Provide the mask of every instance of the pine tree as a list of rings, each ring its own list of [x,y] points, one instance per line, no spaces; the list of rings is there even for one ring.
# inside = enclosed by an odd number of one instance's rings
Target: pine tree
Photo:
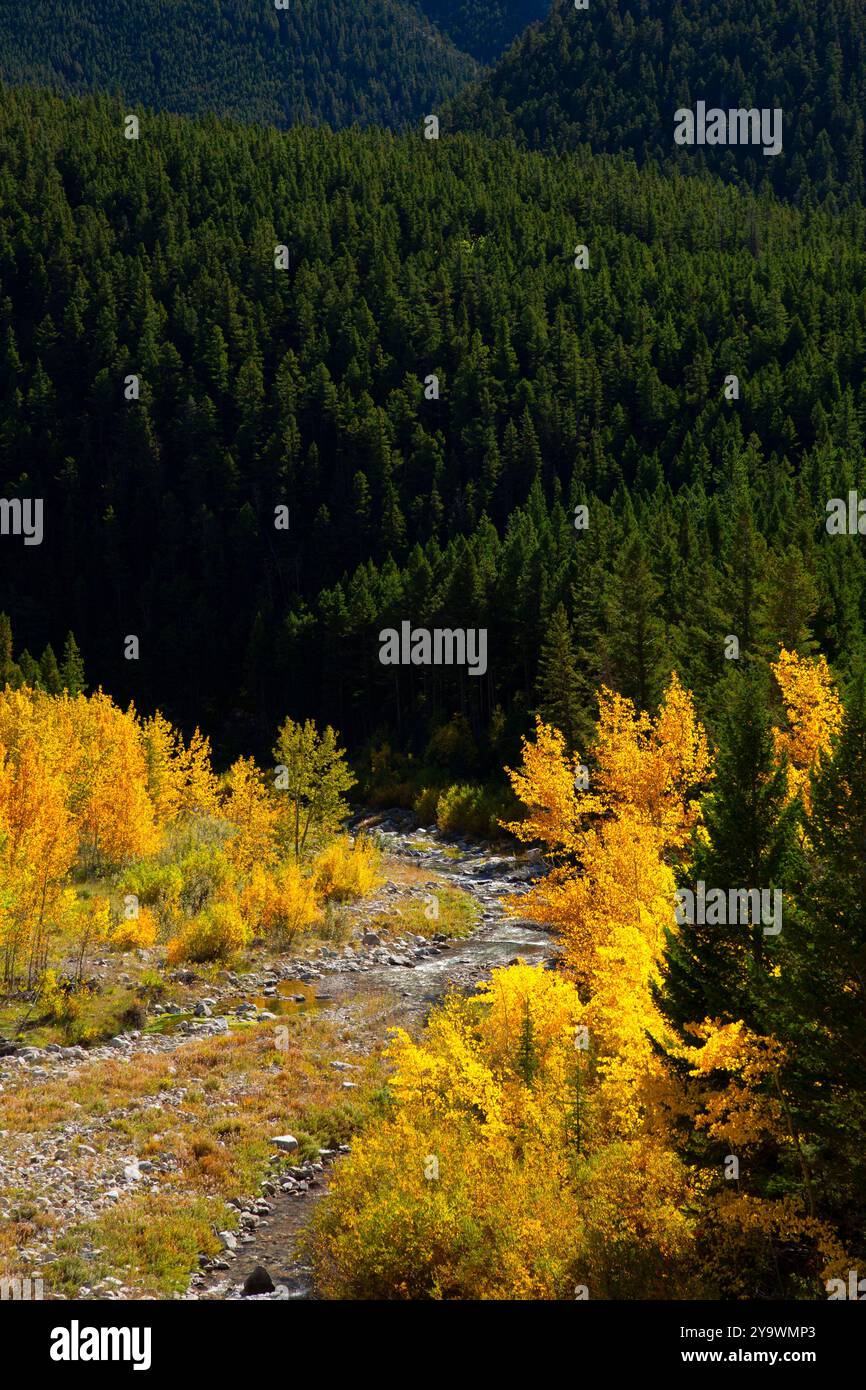
[[[66,637],[60,669],[60,675],[62,687],[72,697],[86,692],[84,662],[71,630]]]
[[[787,1089],[793,1096],[794,1119],[799,1131],[809,1135],[813,1150],[812,1170],[817,1199],[845,1223],[851,1248],[861,1248],[866,1231],[861,1195],[866,1187],[866,1038],[862,1024],[866,1013],[866,684],[866,669],[861,665],[852,682],[843,727],[832,754],[812,776],[811,809],[804,822],[806,850],[804,872],[780,941],[780,974],[773,982],[771,1013],[773,1031],[788,1049]]]
[[[43,689],[42,673],[39,664],[26,648],[19,654],[18,663],[23,683],[33,689]]]
[[[798,802],[789,800],[786,763],[776,761],[773,735],[767,711],[767,680],[758,667],[747,673],[730,676],[735,690],[725,719],[712,790],[702,804],[704,826],[695,839],[691,863],[680,884],[694,891],[700,881],[710,889],[782,889],[784,904],[798,864]],[[764,1016],[767,973],[774,963],[766,949],[762,923],[716,925],[694,921],[681,923],[667,932],[662,984],[658,993],[659,1008],[681,1033],[685,1025],[710,1017],[728,1020],[742,1019],[759,1030]]]
[[[11,621],[6,613],[0,613],[0,690],[8,685],[15,687],[21,683],[22,673],[13,656],[13,643]]]
[[[576,660],[573,636],[565,607],[561,602],[552,614],[541,647],[536,685],[539,715],[547,723],[551,724],[562,732],[570,749],[576,748],[587,731],[587,722],[582,699],[581,685],[576,669]]]
[[[607,645],[614,679],[619,692],[633,700],[640,709],[648,710],[656,704],[664,682],[672,667],[664,626],[657,609],[662,590],[651,570],[645,544],[636,530],[624,547],[616,567],[606,606]]]
[[[44,650],[40,659],[40,672],[44,689],[50,694],[60,694],[63,687],[60,672],[53,649],[49,643]]]

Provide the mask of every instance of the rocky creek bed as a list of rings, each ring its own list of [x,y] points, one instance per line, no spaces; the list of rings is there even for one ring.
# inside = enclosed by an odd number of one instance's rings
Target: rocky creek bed
[[[72,1075],[100,1060],[130,1061],[146,1053],[172,1053],[196,1038],[229,1033],[237,1024],[274,1022],[291,1010],[317,1008],[335,1016],[363,991],[384,995],[391,1001],[387,1025],[420,1026],[428,1010],[451,988],[470,989],[494,969],[517,958],[549,962],[555,952],[552,939],[535,925],[505,912],[499,901],[505,894],[519,895],[543,870],[533,853],[513,856],[416,828],[407,812],[390,811],[359,819],[354,827],[376,835],[385,855],[385,881],[373,897],[348,909],[359,922],[353,943],[339,949],[323,946],[316,956],[278,957],[246,973],[225,971],[186,1011],[169,998],[152,1011],[166,1031],[133,1030],[100,1047],[21,1047],[0,1058],[0,1095]],[[9,1219],[12,1204],[1,1194],[36,1189],[41,1211],[66,1225],[88,1221],[131,1194],[157,1190],[175,1161],[168,1156],[146,1161],[124,1151],[122,1110],[112,1109],[104,1116],[68,1120],[46,1132],[0,1133],[0,1219]],[[184,1298],[193,1299],[280,1299],[316,1297],[310,1270],[296,1254],[296,1239],[326,1188],[329,1169],[340,1151],[321,1151],[317,1158],[291,1164],[293,1137],[274,1135],[273,1171],[257,1195],[229,1200],[238,1212],[238,1229],[219,1233],[224,1250],[193,1275]],[[480,910],[477,924],[469,936],[451,941],[438,934],[426,937],[400,929],[406,899],[433,899],[449,883],[471,895]],[[387,878],[387,861],[409,863],[436,876],[398,885]],[[108,1278],[81,1290],[79,1296],[118,1299],[131,1296],[121,1280]],[[176,1093],[134,1102],[167,1110],[183,1106],[183,1087]],[[50,1236],[22,1254],[30,1266],[50,1256]],[[167,980],[188,987],[195,982],[195,971],[176,971]],[[329,1065],[347,1072],[342,1086],[352,1089],[352,1063],[333,1061]],[[388,937],[364,926],[376,920],[388,922]]]

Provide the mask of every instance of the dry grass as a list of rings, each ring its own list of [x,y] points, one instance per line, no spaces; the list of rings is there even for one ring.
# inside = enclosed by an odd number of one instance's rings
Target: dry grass
[[[138,1057],[127,1063],[107,1061],[84,1064],[72,1078],[62,1078],[0,1097],[0,1129],[48,1135],[70,1120],[105,1123],[87,1132],[87,1143],[110,1151],[122,1137],[124,1152],[143,1158],[170,1155],[177,1169],[162,1176],[157,1194],[128,1194],[94,1222],[70,1228],[57,1243],[57,1259],[42,1268],[47,1288],[71,1298],[81,1284],[112,1273],[143,1295],[169,1296],[185,1286],[200,1250],[215,1251],[213,1227],[232,1225],[225,1198],[256,1193],[273,1153],[270,1136],[290,1130],[300,1141],[302,1153],[346,1142],[364,1120],[371,1098],[381,1084],[382,1065],[375,1053],[366,1061],[348,1049],[338,1026],[319,1016],[280,1020],[289,1033],[278,1035],[273,1023],[187,1044],[170,1054]],[[0,1275],[27,1273],[14,1253],[50,1224],[32,1204],[33,1190],[0,1229]],[[331,1060],[352,1060],[355,1090],[342,1089],[347,1074],[330,1067]],[[145,1101],[171,1092],[171,1106],[145,1108]],[[370,1022],[359,1016],[354,1027],[341,1030],[356,1037]],[[101,1251],[97,1261],[83,1259],[81,1251],[94,1246]],[[374,1014],[378,1006],[371,998],[358,1007]],[[288,1045],[277,1051],[278,1037]]]

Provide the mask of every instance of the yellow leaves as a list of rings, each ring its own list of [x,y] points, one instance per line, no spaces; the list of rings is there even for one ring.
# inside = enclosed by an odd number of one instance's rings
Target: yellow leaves
[[[119,951],[127,951],[139,949],[150,949],[155,945],[158,935],[158,925],[155,915],[150,908],[144,906],[139,909],[137,918],[122,918],[114,927],[110,935],[110,946]]]
[[[75,823],[78,853],[86,870],[92,872],[120,864],[155,850],[159,842],[147,785],[147,766],[140,728],[133,707],[124,713],[101,690],[89,697],[54,696],[24,688],[0,692],[0,737],[14,761],[22,758],[28,745],[39,761],[38,785],[54,779],[59,783],[65,808]]]
[[[264,931],[278,935],[287,943],[291,943],[299,932],[321,920],[322,914],[313,880],[305,875],[297,861],[282,861],[267,869],[260,864],[254,866],[248,883],[241,896],[241,912],[254,932]]]
[[[780,688],[786,708],[787,730],[773,730],[777,756],[787,756],[789,762],[788,777],[791,797],[801,792],[808,809],[810,774],[821,755],[828,752],[842,725],[843,706],[835,689],[825,657],[803,658],[782,648],[778,660],[770,666]]]
[[[713,1019],[691,1026],[690,1031],[702,1041],[700,1046],[679,1048],[679,1055],[691,1064],[689,1075],[695,1078],[707,1077],[716,1072],[728,1073],[728,1083],[721,1089],[702,1088],[695,1118],[696,1128],[705,1130],[711,1138],[720,1140],[742,1149],[762,1143],[769,1137],[782,1146],[792,1142],[786,1121],[779,1077],[786,1055],[784,1049],[774,1038],[754,1034],[741,1019],[727,1024]]]
[[[521,963],[498,971],[469,999],[452,998],[434,1012],[420,1043],[398,1030],[389,1051],[396,1068],[388,1087],[394,1100],[390,1114],[354,1141],[351,1155],[337,1166],[328,1196],[314,1218],[318,1281],[330,1297],[486,1298],[535,1299],[573,1298],[576,1283],[587,1283],[592,1298],[659,1297],[676,1288],[680,1267],[693,1242],[692,1222],[685,1214],[691,1195],[684,1165],[643,1136],[613,1144],[584,1159],[574,1141],[577,1068],[587,1073],[586,1056],[574,1048],[574,1025],[582,1010],[573,985],[549,971]],[[538,1061],[529,1083],[523,1078],[529,1051]]]
[[[416,1044],[401,1030],[397,1030],[387,1053],[397,1068],[389,1087],[407,1111],[420,1118],[470,1118],[476,1123],[480,1137],[487,1138],[502,1132],[504,1099],[502,1087],[485,1057],[480,1053],[468,1029],[463,1007],[459,1001],[451,1000],[431,1017],[428,1034],[423,1044]]]
[[[523,820],[505,825],[506,829],[523,841],[539,840],[552,851],[573,849],[582,815],[599,811],[603,808],[596,797],[575,791],[575,776],[580,765],[578,757],[568,760],[563,734],[536,717],[536,741],[522,740],[523,763],[520,769],[506,769],[515,794],[528,808],[528,816]]]
[[[585,1019],[592,1032],[603,1096],[598,1099],[608,1132],[630,1133],[645,1120],[641,1088],[657,1081],[660,1069],[648,1039],[662,1026],[650,993],[668,929],[673,927],[674,875],[665,857],[685,845],[697,821],[697,804],[690,799],[712,774],[707,738],[695,715],[692,699],[674,674],[655,720],[636,710],[632,702],[605,688],[600,692],[592,796],[573,791],[574,770],[558,732],[538,723],[535,743],[525,743],[522,769],[510,774],[514,790],[529,808],[529,818],[521,824],[524,839],[538,838],[559,853],[557,867],[525,896],[509,900],[509,907],[559,931],[568,965],[588,997]]]
[[[197,728],[186,746],[179,731],[158,711],[141,725],[141,734],[146,760],[148,789],[157,822],[161,827],[171,825],[185,814],[214,815],[218,809],[218,784],[211,767],[209,741]]]
[[[339,901],[367,896],[380,881],[378,870],[381,856],[374,846],[363,836],[359,836],[353,846],[347,837],[338,838],[320,852],[313,861],[313,877],[317,890],[324,898]]]
[[[86,914],[73,922],[64,908],[66,878],[76,860],[87,875],[99,875],[154,854],[160,848],[161,827],[176,823],[182,815],[217,809],[208,742],[197,731],[187,745],[160,713],[142,722],[132,706],[124,712],[101,690],[90,696],[51,695],[24,687],[0,691],[0,898],[0,933],[7,979],[13,978],[26,952],[30,981],[42,966],[50,935],[65,924],[85,946],[104,935],[100,922]]]
[[[241,757],[233,764],[225,776],[223,813],[235,829],[235,835],[228,848],[229,858],[243,872],[249,872],[254,866],[272,863],[277,855],[278,810],[265,784],[263,775],[252,758]]]
[[[740,1074],[749,1083],[761,1080],[765,1075],[777,1072],[785,1059],[785,1050],[776,1040],[751,1033],[742,1020],[726,1023],[706,1019],[703,1023],[692,1025],[689,1031],[703,1040],[703,1046],[682,1049],[683,1055],[694,1063],[691,1074],[696,1076],[720,1069]]]
[[[8,752],[0,748],[0,945],[3,949],[5,979],[13,981],[23,955],[28,955],[28,983],[43,966],[48,938],[64,918],[67,907],[63,883],[75,859],[76,837],[74,822],[68,811],[62,780],[44,764],[29,722],[17,748]]]
[[[605,688],[600,692],[596,747],[598,771],[594,780],[606,807],[615,813],[621,807],[632,808],[660,832],[665,847],[680,847],[687,842],[697,817],[696,805],[689,803],[688,796],[702,786],[710,775],[711,761],[705,732],[696,718],[691,694],[684,690],[674,672],[655,720],[634,708],[632,702]]]
[[[693,1240],[693,1218],[685,1214],[694,1197],[689,1171],[675,1155],[642,1136],[610,1145],[591,1158],[578,1178],[578,1198],[584,1215],[587,1237],[577,1275],[587,1284],[592,1298],[654,1298],[679,1295],[677,1262],[689,1256]]]
[[[184,961],[203,962],[220,960],[227,961],[250,940],[250,932],[236,905],[228,901],[215,901],[184,926],[178,936],[168,943],[167,962],[171,965]]]
[[[89,867],[120,865],[153,852],[159,847],[159,837],[147,788],[147,768],[139,728],[132,709],[125,714],[100,692],[88,699],[82,696],[76,700],[82,758],[74,799],[79,805],[79,849],[85,853]]]
[[[711,1204],[712,1218],[724,1230],[726,1238],[723,1248],[729,1264],[736,1264],[738,1251],[746,1246],[750,1238],[758,1237],[762,1243],[771,1239],[799,1245],[808,1244],[813,1247],[820,1262],[818,1274],[822,1281],[851,1268],[851,1256],[843,1249],[836,1234],[830,1225],[806,1212],[801,1202],[789,1194],[769,1200],[741,1191],[732,1184],[725,1184],[724,1188],[715,1194]],[[751,1294],[753,1290],[746,1288],[742,1293]]]
[[[350,1157],[339,1165],[316,1226],[319,1276],[333,1296],[439,1298],[551,1298],[568,1296],[573,1281],[570,1270],[582,1222],[570,1178],[571,1157],[564,1142],[570,1093],[560,1084],[566,1058],[574,1067],[573,1022],[581,1010],[574,987],[540,968],[522,964],[500,970],[469,1000],[453,997],[433,1012],[421,1042],[396,1029],[388,1051],[395,1069],[388,1086],[394,1102],[389,1116],[355,1141]],[[522,1075],[533,1051],[539,1063],[528,1083]]]
[[[472,1010],[485,1055],[496,1073],[508,1077],[520,1076],[521,1054],[530,1038],[536,1064],[535,1081],[540,1085],[549,1080],[559,1085],[566,1069],[574,1066],[574,1029],[584,1011],[574,985],[551,972],[520,962],[514,966],[494,969],[490,978],[479,986],[472,1000]]]

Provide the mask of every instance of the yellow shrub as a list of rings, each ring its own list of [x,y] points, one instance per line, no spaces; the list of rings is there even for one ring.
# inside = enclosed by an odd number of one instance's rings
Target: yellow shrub
[[[246,921],[254,931],[273,932],[288,943],[301,931],[321,920],[322,914],[313,880],[305,876],[297,862],[290,859],[267,869],[258,865],[253,871],[241,900],[241,907]]]
[[[317,890],[326,899],[343,900],[367,896],[379,882],[378,869],[381,857],[379,851],[363,837],[359,836],[354,845],[350,844],[348,837],[337,839],[321,851],[313,862],[313,879]]]
[[[452,996],[432,1013],[420,1043],[398,1029],[389,1051],[396,1069],[389,1083],[391,1111],[353,1143],[351,1154],[336,1167],[328,1194],[317,1209],[309,1238],[321,1290],[331,1298],[573,1299],[582,1285],[590,1298],[662,1298],[687,1294],[694,1235],[689,1174],[679,1159],[650,1136],[593,1147],[592,1099],[586,1060],[575,1047],[575,1027],[584,1010],[574,985],[544,969],[520,964],[495,971],[470,1000]]]
[[[56,973],[53,969],[46,969],[41,978],[39,986],[41,1004],[45,1016],[56,1022],[61,1021],[66,1011],[68,1003],[68,994],[60,987]]]
[[[122,951],[151,948],[155,945],[158,935],[158,927],[156,918],[152,910],[147,907],[140,907],[137,918],[123,919],[117,924],[111,934],[110,943],[113,948]]]
[[[250,932],[239,910],[233,903],[217,902],[212,904],[189,922],[178,936],[168,943],[167,956],[169,965],[184,961],[203,962],[228,959],[247,944],[250,938]]]
[[[338,1165],[327,1196],[317,1209],[312,1239],[319,1286],[327,1297],[374,1299],[550,1299],[574,1297],[572,1270],[581,1227],[581,1211],[568,1185],[565,1165],[529,1135],[523,1152],[507,1137],[481,1136],[471,1117],[425,1118],[405,1111],[353,1142],[352,1155]]]
[[[321,1288],[331,1297],[378,1298],[571,1298],[582,1240],[581,1206],[571,1177],[577,1156],[568,1138],[573,1095],[571,1083],[575,1060],[573,1024],[582,1009],[575,988],[542,969],[520,965],[498,971],[473,1001],[451,998],[432,1014],[422,1043],[399,1031],[389,1051],[397,1069],[388,1086],[394,1101],[391,1115],[353,1143],[352,1154],[338,1166],[326,1200],[319,1206],[311,1239]]]

